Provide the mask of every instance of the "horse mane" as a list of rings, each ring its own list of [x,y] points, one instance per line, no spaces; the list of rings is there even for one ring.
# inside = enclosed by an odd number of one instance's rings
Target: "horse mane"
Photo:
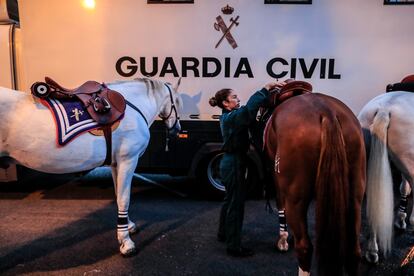
[[[153,92],[157,91],[161,91],[162,90],[164,86],[164,82],[163,82],[159,80],[152,79],[144,77],[145,78],[138,78],[134,79],[135,81],[144,82],[147,88],[148,93],[151,93],[156,94]]]
[[[144,82],[146,84],[148,93],[149,92],[151,91],[154,93],[155,91],[159,91],[165,88],[163,87],[166,85],[172,86],[173,85],[169,82],[164,82],[156,79],[152,79],[144,77],[142,78],[137,78],[133,80]],[[177,98],[178,102],[177,105],[179,108],[183,105],[181,96],[177,93]],[[181,81],[181,78],[180,78],[177,84],[177,88],[178,87]],[[175,87],[172,87],[172,90],[176,92],[177,92],[176,89]]]
[[[141,78],[136,78],[132,80],[120,80],[109,83],[109,84],[114,85],[124,84],[129,83],[138,83],[136,82],[144,83],[146,86],[147,95],[150,96],[159,97],[159,93],[156,93],[156,91],[163,91],[165,87],[165,85],[172,86],[172,84],[168,82],[165,82],[160,80],[147,78],[148,77],[143,77]],[[180,94],[178,93],[174,93],[176,94],[177,104],[177,108],[181,109],[183,105],[183,101]],[[178,92],[176,90],[176,89],[172,87],[172,91]]]

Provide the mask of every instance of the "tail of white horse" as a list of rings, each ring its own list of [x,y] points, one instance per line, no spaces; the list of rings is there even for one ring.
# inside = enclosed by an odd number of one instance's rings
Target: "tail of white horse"
[[[388,254],[391,248],[392,234],[393,227],[392,223],[393,219],[393,191],[392,178],[388,155],[387,144],[387,134],[390,121],[390,115],[388,111],[379,111],[375,116],[370,127],[371,137],[371,145],[368,163],[367,182],[367,213],[372,232],[376,233],[379,246],[384,255]]]

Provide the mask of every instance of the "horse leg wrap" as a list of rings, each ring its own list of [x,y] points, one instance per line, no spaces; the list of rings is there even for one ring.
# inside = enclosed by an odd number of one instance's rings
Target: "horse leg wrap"
[[[120,237],[127,236],[124,234],[128,234],[128,211],[119,211],[118,214],[118,221],[117,225],[118,239],[120,239]]]
[[[284,210],[280,210],[282,211],[278,211],[279,221],[279,237],[276,246],[279,251],[284,252],[288,251],[289,247],[288,240],[288,235],[286,219]]]
[[[282,232],[287,232],[287,225],[286,221],[285,212],[283,209],[282,211],[278,211],[279,221],[279,229],[280,227],[279,231]]]
[[[401,195],[400,203],[399,208],[399,212],[406,213],[407,203],[407,196]]]
[[[129,227],[128,211],[118,211],[118,216],[117,235],[118,241],[120,245],[120,252],[122,256],[126,257],[131,256],[137,253],[136,248],[134,242],[130,239],[128,226]]]
[[[406,210],[407,208],[407,196],[401,195],[400,203],[398,211],[395,219],[394,226],[401,230],[405,230],[407,228],[407,224],[405,220],[407,216]]]

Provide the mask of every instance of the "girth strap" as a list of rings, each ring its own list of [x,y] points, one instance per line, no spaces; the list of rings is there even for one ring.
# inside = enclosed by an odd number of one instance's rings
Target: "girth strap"
[[[112,161],[112,128],[111,130],[112,124],[110,124],[102,127],[106,143],[106,157],[104,162],[103,165],[111,165]]]

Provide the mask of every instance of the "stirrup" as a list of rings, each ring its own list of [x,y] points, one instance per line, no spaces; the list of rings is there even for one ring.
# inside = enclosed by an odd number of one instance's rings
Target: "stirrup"
[[[111,109],[111,105],[110,104],[105,98],[99,97],[98,96],[93,99],[93,102],[94,100],[93,107],[94,111],[98,113],[107,113]],[[97,102],[99,105],[103,105],[103,107],[97,106]]]

